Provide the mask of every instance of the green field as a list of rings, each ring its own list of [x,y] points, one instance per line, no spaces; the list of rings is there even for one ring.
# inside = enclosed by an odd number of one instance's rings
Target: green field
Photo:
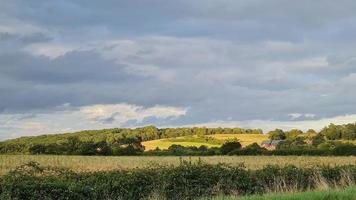
[[[162,157],[148,156],[122,156],[118,157],[112,156],[67,156],[45,155],[0,155],[0,174],[2,175],[18,166],[31,161],[35,161],[44,166],[52,166],[69,168],[77,172],[86,171],[97,171],[121,169],[125,169],[140,168],[155,165],[178,165],[183,160],[189,160],[194,161],[201,160],[206,163],[212,164],[225,163],[232,165],[240,165],[243,163],[248,169],[259,169],[269,164],[285,165],[292,164],[298,166],[305,167],[319,165],[341,165],[356,164],[356,157],[327,157],[315,156],[317,157],[309,156],[218,156],[196,157],[188,157],[166,156]]]
[[[355,200],[356,198],[356,187],[352,187],[344,190],[333,190],[321,191],[307,192],[303,192],[287,194],[272,194],[260,196],[240,197],[219,197],[211,199],[213,200]]]
[[[203,137],[191,136],[180,137],[174,138],[160,139],[156,140],[146,141],[142,143],[145,147],[146,150],[152,150],[158,147],[161,149],[168,149],[168,147],[174,144],[185,146],[194,146],[198,147],[202,145],[204,145],[208,147],[220,147],[225,141],[235,139],[239,141],[242,145],[243,146],[245,146],[255,142],[259,144],[263,141],[268,139],[268,136],[263,134],[215,134],[213,135],[207,135]],[[213,138],[210,141],[209,138]],[[204,138],[206,139],[204,142]]]

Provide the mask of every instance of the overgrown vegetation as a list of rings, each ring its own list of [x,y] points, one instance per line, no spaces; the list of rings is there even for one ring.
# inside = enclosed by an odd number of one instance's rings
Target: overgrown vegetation
[[[209,200],[355,200],[356,196],[356,187],[349,187],[351,188],[341,189],[327,190],[315,191],[303,192],[288,194],[278,194],[258,195],[243,197],[218,197],[211,199],[210,197]]]
[[[211,197],[219,195],[232,195],[236,196],[268,193],[272,192],[301,191],[323,188],[345,187],[355,185],[356,175],[356,165],[334,167],[322,166],[307,168],[298,168],[294,166],[281,167],[277,166],[268,166],[259,170],[248,170],[243,166],[211,165],[200,162],[195,163],[187,162],[182,162],[179,166],[173,167],[162,166],[140,169],[85,173],[76,173],[72,171],[63,169],[42,167],[36,163],[32,162],[22,166],[2,177],[0,183],[1,199],[116,199],[196,199],[202,197]]]

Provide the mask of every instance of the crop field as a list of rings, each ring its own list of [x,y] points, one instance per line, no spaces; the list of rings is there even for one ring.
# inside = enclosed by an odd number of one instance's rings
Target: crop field
[[[217,156],[195,157],[160,156],[124,156],[120,157],[110,156],[66,156],[44,155],[0,155],[0,176],[17,166],[27,163],[31,161],[35,161],[39,163],[43,166],[51,166],[69,168],[77,172],[88,171],[97,171],[121,169],[143,168],[144,167],[156,165],[178,165],[183,160],[198,161],[199,159],[204,162],[210,164],[226,163],[235,166],[243,164],[249,169],[260,169],[267,165],[274,164],[282,166],[292,164],[301,167],[305,167],[319,165],[341,165],[356,164],[356,157],[343,157],[299,156]]]
[[[158,147],[161,149],[168,149],[168,147],[174,144],[185,146],[194,146],[198,147],[202,145],[204,145],[208,147],[219,147],[227,140],[235,139],[239,141],[242,145],[243,146],[245,146],[255,142],[259,144],[264,140],[268,140],[268,136],[263,134],[216,134],[212,135],[207,135],[202,138],[198,138],[197,136],[183,137],[172,138],[147,141],[142,143],[145,147],[146,150],[152,150]],[[210,141],[209,138],[213,138]],[[206,140],[204,141],[204,137]]]

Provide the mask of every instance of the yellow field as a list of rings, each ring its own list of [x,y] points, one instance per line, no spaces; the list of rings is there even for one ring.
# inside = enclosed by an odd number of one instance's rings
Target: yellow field
[[[213,144],[196,142],[174,142],[168,141],[165,139],[161,139],[159,140],[154,140],[143,142],[141,143],[145,146],[145,150],[153,150],[157,148],[158,147],[161,149],[168,149],[171,145],[176,144],[176,145],[189,146],[194,146],[198,147],[204,145],[208,147],[219,147],[222,145],[217,145]]]
[[[169,138],[167,139],[163,139],[147,141],[142,143],[145,147],[145,150],[152,150],[158,147],[161,149],[168,149],[168,147],[174,144],[185,146],[194,146],[198,147],[202,145],[204,145],[210,147],[218,147],[222,145],[199,142],[183,141],[175,142],[171,142]],[[265,140],[269,139],[267,135],[257,134],[217,134],[213,135],[207,135],[207,137],[211,137],[220,140],[225,141],[231,139],[235,139],[239,140],[243,147],[244,146],[245,146],[255,142],[259,144],[264,140]],[[180,138],[185,138],[183,137],[177,137]]]
[[[251,144],[255,142],[259,144],[261,144],[263,140],[268,140],[268,135],[262,134],[216,134],[210,136],[213,137],[217,139],[224,140],[234,139],[234,138],[238,139],[240,143],[244,146]]]
[[[333,165],[339,165],[356,164],[356,157],[324,157],[316,156],[318,157],[308,156],[219,156],[195,157],[184,157],[166,156],[162,157],[148,156],[128,156],[122,157],[106,156],[64,156],[42,155],[0,155],[0,175],[4,174],[15,167],[30,161],[35,161],[44,166],[52,166],[69,168],[77,172],[84,171],[93,171],[106,170],[123,169],[140,168],[152,165],[178,165],[181,160],[189,160],[196,161],[199,159],[206,163],[214,164],[221,163],[225,163],[233,165],[240,165],[242,162],[248,169],[257,169],[270,164],[286,165],[291,164],[298,166]]]

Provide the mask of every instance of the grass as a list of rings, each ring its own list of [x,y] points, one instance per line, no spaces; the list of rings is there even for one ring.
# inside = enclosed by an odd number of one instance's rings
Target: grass
[[[207,135],[203,137],[191,136],[173,138],[153,140],[141,143],[145,146],[146,150],[152,150],[158,147],[158,148],[163,149],[168,149],[168,147],[174,144],[185,146],[194,146],[198,147],[202,145],[204,145],[210,147],[219,147],[227,140],[235,139],[239,140],[243,147],[244,146],[251,144],[255,142],[259,144],[263,141],[268,139],[268,135],[258,134],[216,134],[214,135]],[[213,138],[213,140],[208,140],[208,139],[209,138]],[[204,139],[205,137],[207,140],[205,142]]]
[[[286,194],[271,194],[260,196],[238,197],[217,197],[212,199],[215,200],[356,200],[356,187],[352,187],[344,190],[335,190],[323,191],[305,192]]]
[[[341,165],[356,164],[356,157],[327,157],[315,156],[317,157],[309,156],[219,156],[195,157],[186,157],[164,156],[160,157],[150,156],[125,156],[121,157],[109,156],[66,156],[44,155],[0,155],[0,175],[4,174],[15,167],[34,160],[44,166],[52,166],[68,168],[78,172],[85,171],[99,171],[119,169],[127,169],[147,167],[147,166],[156,164],[165,165],[177,165],[182,161],[180,159],[196,161],[200,159],[204,162],[210,164],[226,163],[232,165],[240,165],[243,163],[248,169],[259,169],[269,164],[287,165],[292,164],[299,167],[305,167],[319,165]]]

